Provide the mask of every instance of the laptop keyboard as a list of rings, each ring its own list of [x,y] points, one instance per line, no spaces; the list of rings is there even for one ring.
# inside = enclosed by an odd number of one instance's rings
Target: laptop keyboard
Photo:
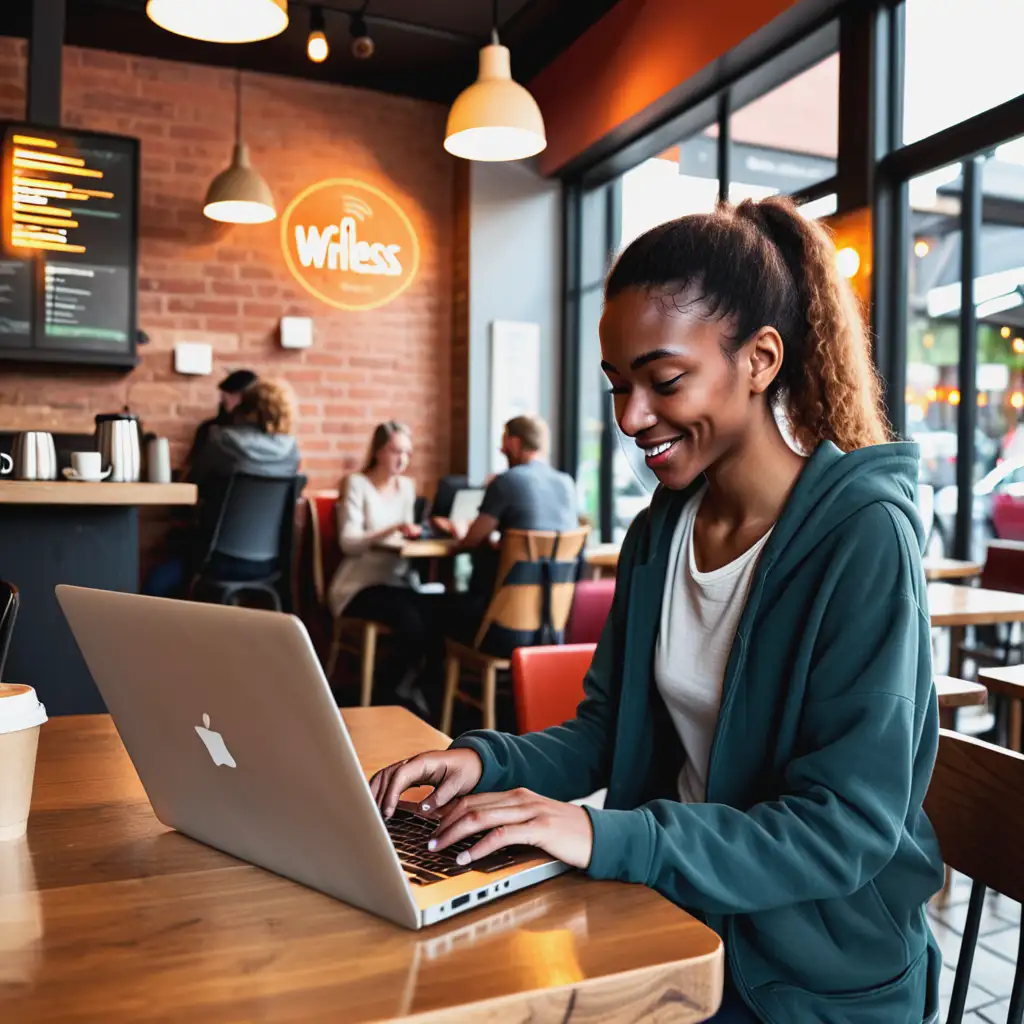
[[[386,826],[403,868],[412,883],[419,885],[431,884],[472,871],[491,872],[510,866],[520,858],[515,851],[503,850],[464,866],[457,864],[455,859],[460,852],[467,850],[482,838],[484,833],[468,837],[440,851],[428,851],[427,842],[439,826],[438,822],[397,808],[392,818],[386,821]]]

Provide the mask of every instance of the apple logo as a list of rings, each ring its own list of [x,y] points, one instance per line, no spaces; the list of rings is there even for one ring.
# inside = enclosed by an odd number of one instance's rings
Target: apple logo
[[[202,717],[203,725],[194,727],[209,753],[215,765],[236,768],[237,766],[220,733],[210,729],[210,716],[204,712]]]

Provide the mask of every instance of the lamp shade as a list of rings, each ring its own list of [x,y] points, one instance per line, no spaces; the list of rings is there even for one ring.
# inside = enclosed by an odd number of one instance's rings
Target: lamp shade
[[[280,34],[288,25],[287,0],[148,0],[146,10],[150,19],[164,29],[186,37],[207,41],[225,43],[242,43],[266,39]]]
[[[275,219],[276,211],[272,194],[265,180],[250,166],[248,148],[244,143],[238,142],[235,146],[232,164],[212,181],[207,192],[203,212],[210,219],[230,223],[263,223]]]
[[[524,159],[542,151],[546,145],[544,123],[539,107],[528,90],[512,79],[509,48],[494,42],[480,50],[478,79],[457,97],[449,112],[444,145],[446,150],[456,156],[472,160],[494,162]]]

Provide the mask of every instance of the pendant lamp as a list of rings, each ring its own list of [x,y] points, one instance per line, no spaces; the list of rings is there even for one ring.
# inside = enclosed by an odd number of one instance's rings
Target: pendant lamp
[[[449,152],[464,159],[493,162],[520,160],[534,155],[545,149],[546,141],[543,119],[538,105],[527,89],[512,79],[510,53],[508,48],[500,44],[498,34],[497,0],[494,0],[491,43],[480,50],[478,79],[457,97],[449,112],[444,147]]]
[[[247,224],[269,222],[277,217],[272,193],[266,182],[250,164],[248,148],[242,140],[242,92],[241,71],[236,79],[236,139],[232,163],[212,181],[207,192],[203,212],[209,218],[220,222]]]
[[[242,43],[263,40],[280,34],[288,25],[287,0],[148,0],[146,11],[151,20],[164,29],[189,38],[222,43]]]

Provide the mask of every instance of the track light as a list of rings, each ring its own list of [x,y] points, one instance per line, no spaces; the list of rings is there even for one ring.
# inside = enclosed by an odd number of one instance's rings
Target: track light
[[[310,60],[316,63],[322,63],[329,54],[329,48],[325,33],[325,26],[323,8],[314,5],[311,9],[310,20],[310,31],[307,42],[307,55]]]

